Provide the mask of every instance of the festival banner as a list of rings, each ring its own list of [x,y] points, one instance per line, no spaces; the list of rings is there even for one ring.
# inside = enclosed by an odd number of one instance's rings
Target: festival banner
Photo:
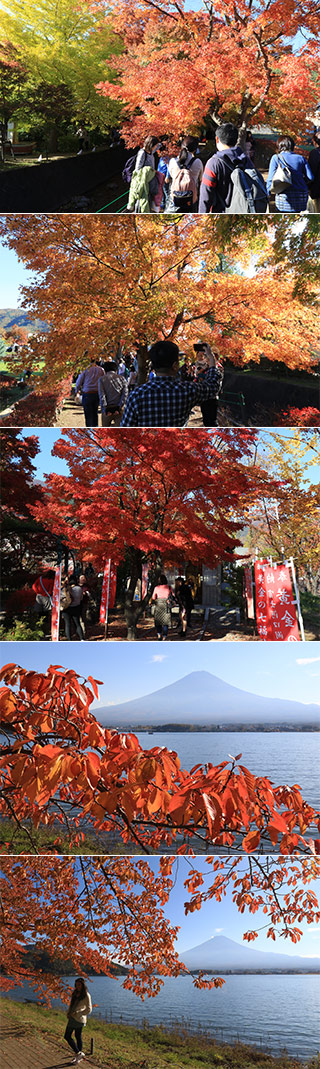
[[[148,587],[148,580],[149,568],[148,563],[143,563],[142,566],[142,581],[141,600],[143,601],[146,596]]]
[[[254,609],[253,592],[252,571],[251,567],[247,566],[244,569],[245,592],[247,607],[247,615],[248,619],[254,619]]]
[[[300,635],[293,596],[290,571],[287,564],[280,564],[272,567],[266,561],[256,561],[255,566],[256,598],[256,613],[258,632],[261,639],[268,641],[300,641]]]
[[[100,622],[105,624],[109,608],[113,608],[115,603],[117,576],[117,566],[112,563],[110,558],[106,563],[104,572],[101,597],[100,612]]]
[[[59,641],[60,608],[61,577],[62,567],[62,563],[56,567],[52,596],[51,628],[51,637],[52,641]]]

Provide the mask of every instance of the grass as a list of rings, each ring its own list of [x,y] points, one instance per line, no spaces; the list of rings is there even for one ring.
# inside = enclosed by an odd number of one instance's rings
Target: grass
[[[306,632],[310,632],[314,640],[320,638],[320,599],[319,595],[313,595],[309,592],[305,592],[300,594],[301,608]]]
[[[170,1067],[177,1069],[203,1069],[215,1066],[221,1069],[301,1069],[307,1065],[294,1058],[289,1058],[285,1052],[279,1058],[240,1042],[233,1045],[216,1042],[212,1037],[200,1032],[196,1035],[190,1035],[184,1027],[168,1030],[164,1027],[150,1028],[146,1022],[141,1029],[129,1025],[106,1023],[91,1017],[84,1032],[84,1052],[88,1051],[92,1037],[94,1044],[94,1063],[104,1069],[159,1069]],[[8,1027],[25,1026],[30,1037],[60,1040],[64,1032],[66,1021],[65,1013],[31,1004],[24,1004],[5,999],[1,1001],[2,1022]],[[320,1060],[314,1057],[308,1064],[308,1069],[317,1069]]]
[[[102,846],[101,841],[96,840],[93,835],[87,836],[78,847],[70,843],[62,834],[59,826],[50,829],[45,827],[36,829],[27,819],[24,824],[27,829],[29,828],[36,851],[40,853],[58,853],[64,855],[91,855],[95,853],[101,853]],[[6,820],[0,821],[0,854],[6,854],[14,852],[15,855],[34,853],[28,833],[22,827],[18,827],[14,821]],[[54,845],[59,837],[59,847]],[[117,848],[117,853],[122,852]]]

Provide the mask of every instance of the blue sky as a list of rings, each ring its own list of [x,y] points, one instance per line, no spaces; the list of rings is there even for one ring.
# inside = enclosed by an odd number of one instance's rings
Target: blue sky
[[[285,939],[277,939],[275,943],[266,937],[266,917],[260,909],[253,915],[246,912],[241,915],[232,900],[232,891],[229,887],[225,898],[219,903],[214,900],[203,905],[201,910],[185,917],[183,904],[188,898],[184,888],[184,883],[190,868],[189,860],[182,857],[179,861],[178,874],[168,905],[164,910],[172,923],[181,927],[176,946],[178,954],[217,935],[222,935],[241,943],[243,939],[243,933],[251,929],[256,930],[260,927],[264,929],[254,943],[249,944],[245,942],[244,946],[250,946],[254,949],[294,955],[320,956],[320,925],[302,923],[298,925],[304,933],[299,944],[295,945]],[[210,885],[213,881],[212,869],[202,857],[196,857],[194,866],[205,875],[205,887]],[[160,862],[155,858],[149,858],[148,863],[157,874]],[[320,880],[311,887],[320,896]],[[246,862],[242,862],[240,867],[241,872],[246,866]]]
[[[35,276],[31,272],[27,270],[14,251],[7,248],[0,243],[0,266],[1,288],[0,300],[2,308],[15,308],[20,306],[21,301],[20,286],[29,284]]]
[[[207,643],[203,644],[197,643],[167,645],[165,652],[159,652],[159,644],[139,642],[131,643],[63,643],[58,646],[48,643],[16,642],[14,648],[14,659],[24,667],[45,672],[50,663],[59,664],[66,668],[71,667],[81,675],[92,676],[104,682],[100,689],[100,705],[115,704],[155,691],[194,671],[206,670],[241,689],[269,697],[286,698],[307,703],[319,703],[320,655],[320,643],[310,643],[298,646],[284,643]],[[7,663],[13,656],[11,644],[2,643],[2,662]],[[97,717],[99,713],[99,704],[96,708]]]
[[[58,474],[68,474],[69,469],[65,461],[57,457],[53,458],[51,454],[54,445],[61,435],[61,431],[58,429],[24,428],[22,432],[24,436],[37,435],[39,439],[40,452],[34,461],[36,468],[36,477],[42,480],[44,475],[53,471]],[[320,464],[315,464],[315,455],[314,451],[310,451],[306,458],[310,466],[309,471],[309,479],[310,483],[317,483],[320,479]],[[292,437],[294,431],[290,428],[284,428],[276,432],[282,434],[284,442]],[[270,445],[272,442],[272,430],[269,435]],[[261,458],[263,462],[263,452],[261,452]]]

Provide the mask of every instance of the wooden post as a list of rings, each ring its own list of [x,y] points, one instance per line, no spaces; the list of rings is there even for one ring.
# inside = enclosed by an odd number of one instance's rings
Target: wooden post
[[[95,1038],[91,1037],[90,1044],[90,1055],[93,1055],[94,1051],[94,1039]]]

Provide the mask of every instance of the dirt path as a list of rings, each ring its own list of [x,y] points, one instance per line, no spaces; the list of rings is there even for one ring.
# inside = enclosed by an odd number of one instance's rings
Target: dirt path
[[[83,428],[85,425],[82,403],[71,399],[66,399],[66,400],[54,426],[64,428]],[[202,427],[203,425],[202,417],[200,408],[196,407],[192,412],[188,422],[188,427]],[[101,416],[99,413],[99,426],[101,426]]]

